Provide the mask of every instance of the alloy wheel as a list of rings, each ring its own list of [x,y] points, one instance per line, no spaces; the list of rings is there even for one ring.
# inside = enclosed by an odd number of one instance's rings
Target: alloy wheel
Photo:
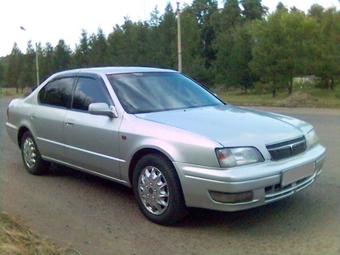
[[[35,166],[37,158],[36,150],[35,145],[32,139],[28,137],[29,138],[25,139],[23,146],[23,153],[25,164],[28,166],[26,167],[32,168]]]
[[[155,167],[149,166],[143,169],[139,177],[138,188],[139,195],[142,202],[146,209],[151,213],[155,215],[159,215],[163,213],[168,208],[169,194],[168,189],[168,185],[167,181],[161,171]]]

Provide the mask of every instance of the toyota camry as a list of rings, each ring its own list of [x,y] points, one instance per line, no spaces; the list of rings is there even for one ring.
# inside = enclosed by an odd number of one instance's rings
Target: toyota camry
[[[173,224],[181,220],[188,212],[188,208],[195,207],[223,211],[237,211],[264,205],[290,196],[311,185],[320,174],[325,160],[325,149],[319,142],[313,126],[301,120],[277,114],[246,109],[227,104],[204,87],[188,77],[176,71],[154,68],[132,67],[101,67],[65,71],[54,74],[39,86],[28,97],[12,100],[8,107],[6,127],[9,137],[20,148],[24,165],[28,172],[34,175],[40,175],[48,171],[51,163],[60,164],[123,184],[132,188],[134,196],[141,211],[150,221],[165,225]]]

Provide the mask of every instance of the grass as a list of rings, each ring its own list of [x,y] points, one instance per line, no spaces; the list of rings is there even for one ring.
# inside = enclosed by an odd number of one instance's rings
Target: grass
[[[0,212],[0,254],[3,255],[52,255],[81,254],[74,250],[67,248],[59,248],[54,244],[47,238],[41,235],[36,234],[23,225],[18,219],[15,219],[3,212]]]
[[[15,98],[22,97],[27,93],[27,89],[23,91],[22,92],[20,88],[18,93],[17,94],[15,88],[4,88],[0,87],[0,98]]]
[[[249,91],[245,93],[238,90],[227,91],[219,89],[214,91],[217,95],[225,101],[232,104],[236,105],[245,106],[257,106],[280,107],[300,107],[323,108],[340,108],[340,88],[338,86],[333,90],[319,89],[313,88],[309,89],[293,88],[293,92],[290,96],[286,91],[278,91],[274,99],[271,93],[263,94],[259,94],[254,91]]]

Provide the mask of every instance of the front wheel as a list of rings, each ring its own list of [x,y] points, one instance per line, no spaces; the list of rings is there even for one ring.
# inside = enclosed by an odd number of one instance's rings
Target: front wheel
[[[32,135],[29,131],[26,131],[23,136],[21,142],[21,152],[24,165],[27,170],[30,174],[36,175],[40,175],[44,173],[49,167],[50,163],[45,161],[42,159],[36,144]]]
[[[175,168],[167,158],[158,154],[150,154],[141,158],[137,164],[133,176],[133,191],[139,207],[143,214],[152,222],[163,225],[171,225],[181,220],[187,213],[187,209],[185,205],[181,187]]]

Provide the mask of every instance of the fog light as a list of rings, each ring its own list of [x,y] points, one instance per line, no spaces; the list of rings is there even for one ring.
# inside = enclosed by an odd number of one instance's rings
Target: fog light
[[[234,203],[249,202],[253,200],[253,193],[252,191],[237,193],[227,193],[212,191],[210,191],[210,195],[213,200],[217,202],[226,203]]]

